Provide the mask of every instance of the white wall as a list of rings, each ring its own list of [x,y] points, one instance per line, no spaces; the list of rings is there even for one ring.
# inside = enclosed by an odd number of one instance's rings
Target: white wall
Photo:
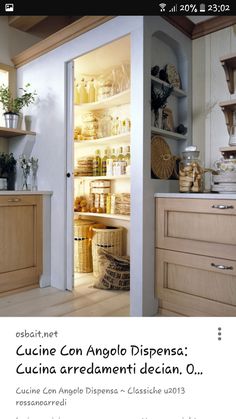
[[[15,153],[19,154],[26,150],[39,158],[39,190],[53,190],[52,205],[52,285],[64,290],[66,277],[66,231],[65,227],[66,217],[66,180],[69,188],[71,180],[66,178],[66,117],[65,63],[74,58],[131,32],[131,54],[133,83],[132,88],[132,104],[131,109],[134,128],[132,134],[131,148],[133,147],[132,161],[135,162],[131,176],[131,190],[136,193],[132,211],[134,215],[131,228],[134,232],[131,238],[131,246],[133,253],[132,265],[134,281],[132,285],[132,292],[140,294],[139,301],[136,297],[132,302],[137,306],[131,310],[142,314],[142,275],[143,269],[138,269],[143,262],[142,253],[142,238],[141,234],[143,226],[142,205],[142,168],[143,156],[142,152],[143,136],[143,108],[142,91],[143,69],[143,56],[142,17],[129,16],[131,17],[117,17],[46,54],[20,68],[17,73],[19,86],[29,82],[39,94],[40,100],[37,106],[33,105],[31,110],[35,118],[35,123],[33,127],[37,133],[35,143],[25,138],[15,143],[13,148]],[[138,212],[134,210],[135,205],[138,205]],[[132,186],[133,179],[135,179],[135,185]],[[132,142],[136,143],[134,148]],[[136,109],[132,111],[132,106]]]
[[[37,42],[41,40],[40,38],[30,34],[15,29],[8,26],[8,16],[1,16],[0,19],[0,63],[8,65],[13,65],[11,58]]]
[[[188,134],[189,142],[191,142],[191,71],[192,73],[191,60],[192,53],[191,46],[191,40],[173,26],[169,24],[160,17],[145,17],[144,56],[144,96],[139,98],[144,102],[143,161],[143,166],[139,169],[143,171],[143,211],[142,215],[143,219],[142,232],[143,256],[142,275],[143,296],[142,300],[143,308],[143,315],[151,315],[155,313],[156,309],[156,302],[154,298],[155,240],[155,207],[154,192],[174,192],[178,189],[177,181],[150,179],[151,159],[151,110],[150,112],[151,90],[150,71],[153,64],[153,54],[150,47],[152,42],[152,36],[155,32],[160,31],[167,34],[173,41],[173,45],[179,45],[188,62],[186,67],[183,59],[179,66],[185,66],[185,88],[188,93],[188,114],[186,118],[188,129]],[[156,64],[159,63],[161,52],[155,51]]]
[[[220,62],[220,57],[232,53],[236,53],[236,37],[235,26],[232,26],[193,41],[193,73],[192,77],[193,83],[193,143],[199,146],[202,158],[205,162],[206,167],[212,166],[215,160],[219,159],[221,155],[219,151],[219,147],[228,146],[229,139],[224,116],[219,105],[219,102],[236,98],[235,94],[231,95],[229,93],[223,68]]]

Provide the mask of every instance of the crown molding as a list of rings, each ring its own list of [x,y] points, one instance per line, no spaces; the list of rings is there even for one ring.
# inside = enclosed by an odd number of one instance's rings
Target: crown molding
[[[211,19],[195,24],[191,20],[184,16],[172,16],[166,17],[165,15],[164,19],[166,20],[182,32],[191,39],[196,39],[201,37],[233,25],[236,24],[236,16],[222,16],[212,17]]]

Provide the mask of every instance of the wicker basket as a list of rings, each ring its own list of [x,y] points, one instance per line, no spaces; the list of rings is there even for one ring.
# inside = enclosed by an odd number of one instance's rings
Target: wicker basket
[[[93,233],[92,242],[92,248],[93,268],[93,272],[95,276],[99,275],[100,271],[99,266],[99,257],[98,253],[99,249],[103,249],[110,253],[118,256],[122,256],[122,243],[123,227],[107,227],[106,229],[92,228]]]
[[[167,179],[171,176],[175,166],[175,156],[172,155],[170,148],[166,142],[162,137],[157,136],[153,136],[151,143],[151,167],[154,175],[161,179]]]
[[[91,242],[89,238],[89,232],[90,226],[94,224],[91,220],[79,220],[74,221],[74,268],[75,272],[88,273],[93,271],[92,260]]]

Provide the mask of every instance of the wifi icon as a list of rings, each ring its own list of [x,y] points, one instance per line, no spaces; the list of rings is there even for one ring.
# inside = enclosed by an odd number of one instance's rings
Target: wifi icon
[[[161,12],[165,12],[165,11],[166,4],[165,3],[161,3],[159,4],[160,10]]]

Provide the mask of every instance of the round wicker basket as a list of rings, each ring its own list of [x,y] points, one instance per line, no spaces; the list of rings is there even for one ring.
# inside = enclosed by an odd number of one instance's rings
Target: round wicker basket
[[[167,179],[171,176],[175,166],[175,156],[172,155],[169,147],[164,138],[156,135],[152,137],[151,146],[151,165],[152,171],[157,178],[163,179]]]
[[[103,229],[93,227],[92,230],[93,234],[92,239],[92,250],[93,268],[93,272],[94,276],[98,275],[100,271],[99,260],[99,249],[103,249],[112,254],[118,256],[122,256],[122,251],[123,227],[107,227]]]
[[[79,219],[74,222],[74,266],[75,272],[88,273],[93,271],[92,260],[92,252],[90,238],[90,226],[94,224],[91,220]]]

